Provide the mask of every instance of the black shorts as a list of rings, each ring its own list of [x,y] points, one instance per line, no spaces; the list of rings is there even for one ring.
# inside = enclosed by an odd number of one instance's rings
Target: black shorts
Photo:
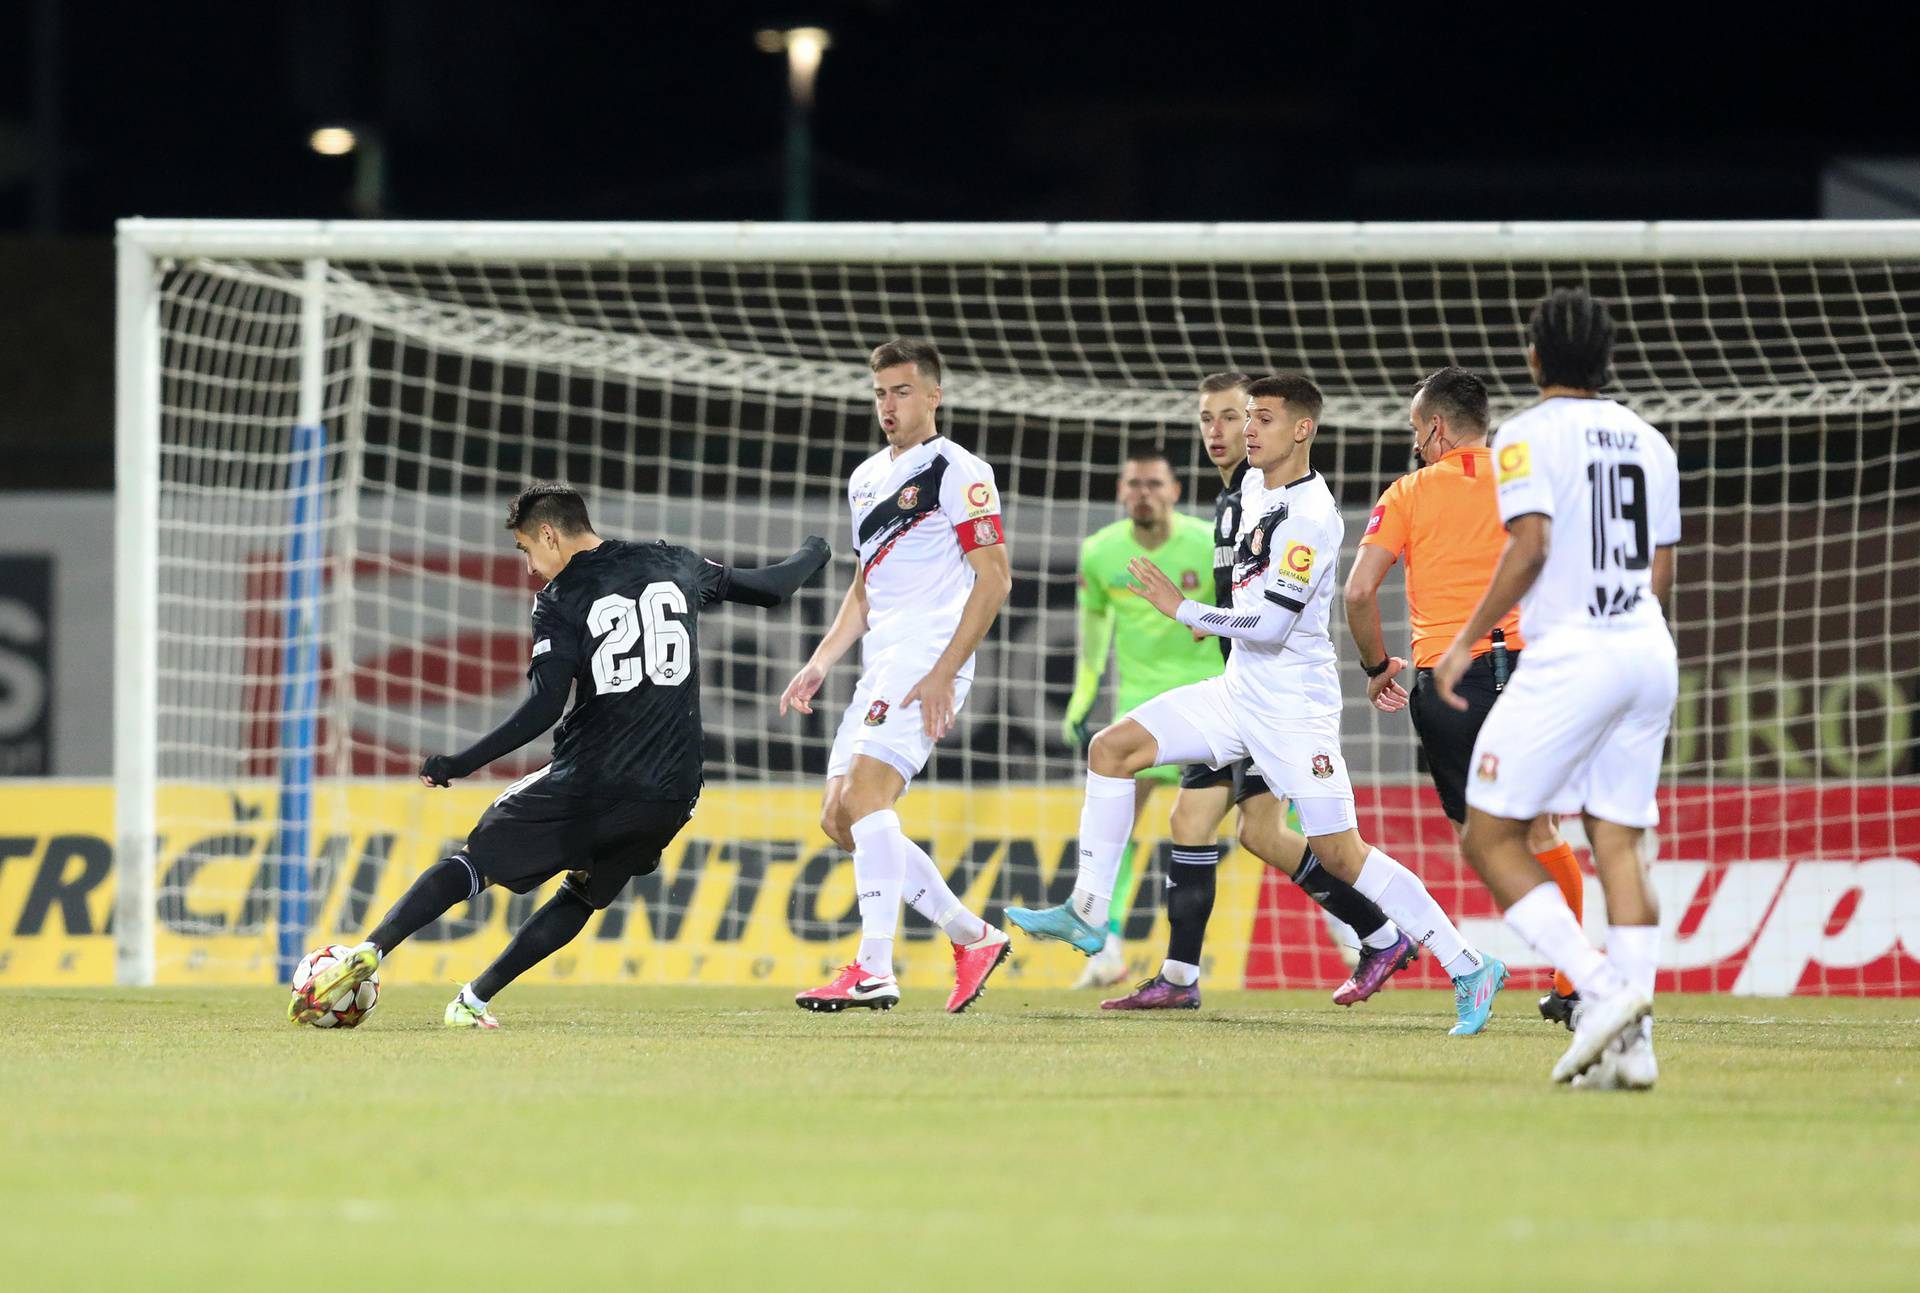
[[[649,874],[658,867],[661,853],[691,817],[695,800],[627,800],[585,797],[554,791],[537,780],[505,792],[484,813],[468,837],[463,852],[486,882],[502,885],[516,893],[528,893],[561,872],[568,872],[566,884],[598,911],[610,905],[633,876]]]
[[[1181,788],[1211,788],[1231,783],[1233,787],[1232,803],[1236,806],[1255,795],[1267,792],[1268,787],[1249,759],[1242,759],[1217,769],[1203,763],[1182,765],[1180,783]]]
[[[1491,653],[1483,653],[1471,663],[1455,691],[1469,702],[1465,711],[1455,709],[1440,700],[1428,669],[1419,669],[1407,709],[1420,742],[1423,762],[1435,788],[1446,816],[1457,824],[1466,820],[1465,788],[1475,740],[1499,694],[1495,689]],[[1509,670],[1517,666],[1522,652],[1509,653]]]

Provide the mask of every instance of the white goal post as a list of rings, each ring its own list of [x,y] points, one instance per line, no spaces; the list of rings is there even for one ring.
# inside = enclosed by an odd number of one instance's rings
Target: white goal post
[[[1056,735],[1073,651],[1078,540],[1114,519],[1113,479],[1124,444],[1164,442],[1198,515],[1218,488],[1193,436],[1194,383],[1219,369],[1304,371],[1327,391],[1325,468],[1350,518],[1345,567],[1370,502],[1407,464],[1406,391],[1447,362],[1481,371],[1505,413],[1529,398],[1521,331],[1546,288],[1579,282],[1610,302],[1621,325],[1615,393],[1676,440],[1687,521],[1674,614],[1684,662],[1659,866],[1670,985],[1745,992],[1920,992],[1920,805],[1913,721],[1920,694],[1920,474],[1920,221],[1254,225],[512,224],[124,219],[118,227],[115,960],[120,983],[268,981],[306,946],[358,931],[486,800],[423,790],[409,776],[422,754],[463,746],[513,703],[527,590],[504,562],[500,504],[526,478],[561,475],[581,485],[610,533],[666,537],[736,561],[777,554],[809,529],[835,541],[834,583],[845,579],[844,474],[875,442],[864,382],[867,350],[895,334],[928,336],[948,362],[944,427],[996,465],[1021,589],[987,645],[961,731],[902,809],[960,891],[992,909],[1058,884],[1077,761]],[[844,951],[847,872],[806,826],[831,725],[783,727],[765,707],[817,633],[831,593],[814,589],[796,612],[708,619],[702,630],[710,810],[645,889],[585,934],[571,981],[790,983]],[[1347,751],[1362,784],[1363,831],[1388,837],[1480,938],[1502,937],[1483,894],[1461,873],[1405,724],[1372,713],[1348,668]],[[1334,963],[1298,897],[1241,860],[1223,878],[1211,972],[1253,986],[1308,986]],[[469,908],[434,936],[464,966],[527,909],[506,897]],[[1156,864],[1149,860],[1127,933],[1157,963]],[[1034,953],[1028,981],[1053,984],[1070,966]],[[1164,837],[1164,795],[1142,835]],[[844,703],[851,662],[827,696]]]

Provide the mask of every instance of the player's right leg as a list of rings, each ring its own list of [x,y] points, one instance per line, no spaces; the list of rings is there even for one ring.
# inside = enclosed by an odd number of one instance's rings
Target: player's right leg
[[[828,785],[821,822],[829,836],[851,852],[863,925],[859,955],[827,984],[795,997],[801,1008],[829,1013],[853,1006],[887,1010],[900,999],[891,959],[901,899],[946,933],[954,945],[955,985],[946,1006],[949,1013],[962,1013],[980,997],[991,974],[1005,961],[1010,949],[1007,938],[966,907],[929,856],[905,835],[894,807],[932,753],[933,741],[925,733],[918,706],[900,707],[892,698],[906,693],[918,679],[897,670],[862,679],[839,730],[828,764]],[[967,684],[956,687],[956,707],[965,703]]]
[[[1550,657],[1537,646],[1483,726],[1476,744],[1464,851],[1517,935],[1570,980],[1584,1000],[1572,1043],[1552,1071],[1555,1081],[1568,1081],[1590,1069],[1616,1039],[1637,1028],[1651,1008],[1650,973],[1630,974],[1627,964],[1643,941],[1657,954],[1657,938],[1629,932],[1621,942],[1622,956],[1603,955],[1590,944],[1561,892],[1528,848],[1529,826],[1541,812],[1605,807],[1598,815],[1635,831],[1658,820],[1654,796],[1665,729],[1673,695],[1670,640],[1666,650],[1666,674],[1656,679],[1642,643],[1624,634],[1596,650],[1572,640]],[[1653,907],[1640,875],[1637,852],[1629,856],[1620,837],[1601,831],[1610,857],[1601,871],[1603,888],[1612,875],[1628,921],[1645,920]],[[1630,741],[1618,742],[1614,734],[1641,718]],[[1619,744],[1619,754],[1602,765],[1598,757],[1607,745]]]
[[[1154,767],[1135,779],[1134,818],[1128,843],[1123,851],[1114,891],[1108,906],[1106,942],[1100,952],[1089,958],[1072,988],[1109,987],[1126,978],[1126,956],[1123,936],[1126,920],[1136,900],[1139,879],[1138,862],[1141,848],[1140,822],[1152,800],[1155,786],[1164,783],[1178,783],[1179,769]]]
[[[1035,937],[1062,940],[1091,956],[1106,942],[1104,925],[1121,856],[1131,832],[1133,812],[1133,778],[1149,767],[1205,761],[1220,766],[1246,754],[1221,678],[1215,678],[1169,691],[1142,705],[1095,737],[1089,749],[1087,784],[1079,835],[1080,856],[1074,891],[1065,905],[1041,909],[1007,908],[1008,920]]]

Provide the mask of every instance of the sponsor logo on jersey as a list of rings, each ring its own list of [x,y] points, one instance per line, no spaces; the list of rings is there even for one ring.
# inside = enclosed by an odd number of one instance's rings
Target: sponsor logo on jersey
[[[902,489],[896,500],[896,506],[904,511],[912,511],[916,506],[919,499],[919,487],[915,485],[910,485]]]
[[[1200,578],[1198,572],[1191,570],[1185,570],[1180,577],[1180,585],[1184,590],[1191,591],[1198,589],[1200,585]]]
[[[991,510],[993,503],[993,491],[986,482],[976,481],[969,485],[965,492],[965,498],[973,514],[977,514]]]
[[[886,721],[890,704],[884,700],[875,700],[870,706],[864,720],[865,725],[872,727],[880,726]]]
[[[1229,509],[1221,512],[1218,518],[1218,535],[1223,540],[1231,541],[1235,536],[1238,520],[1233,511]]]
[[[1314,755],[1311,762],[1312,775],[1317,778],[1324,779],[1331,777],[1334,771],[1334,765],[1330,754],[1322,751]]]
[[[1384,519],[1385,505],[1381,504],[1376,506],[1371,513],[1364,531],[1364,535],[1372,535],[1379,529]]]
[[[1498,484],[1503,486],[1511,482],[1531,477],[1529,444],[1522,442],[1502,446],[1497,453]]]
[[[1489,752],[1482,755],[1476,771],[1477,778],[1484,782],[1492,782],[1497,780],[1499,762],[1497,754]]]
[[[1316,555],[1315,549],[1303,543],[1293,542],[1288,545],[1282,557],[1282,567],[1292,579],[1305,584],[1310,578]]]
[[[552,647],[552,643],[551,639],[542,639],[535,643],[532,650],[532,658],[536,659],[542,655],[550,651]]]

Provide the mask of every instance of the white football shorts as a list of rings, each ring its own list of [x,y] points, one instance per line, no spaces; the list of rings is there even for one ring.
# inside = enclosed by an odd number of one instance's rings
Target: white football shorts
[[[1470,808],[1503,818],[1526,821],[1544,812],[1581,813],[1624,826],[1648,828],[1658,824],[1657,791],[1665,742],[1677,695],[1677,661],[1673,641],[1662,622],[1627,629],[1563,629],[1547,643],[1528,646],[1507,687],[1492,708],[1475,742],[1465,797]]]
[[[828,779],[847,775],[854,755],[866,755],[892,766],[909,785],[925,767],[935,743],[925,732],[919,701],[903,707],[900,700],[923,679],[931,663],[915,659],[898,663],[882,661],[864,672],[836,733],[827,768]],[[963,676],[955,680],[955,715],[963,709],[971,687],[971,677]]]
[[[1205,762],[1217,769],[1249,756],[1273,793],[1293,802],[1307,837],[1335,834],[1358,826],[1348,769],[1340,750],[1339,716],[1304,719],[1253,713],[1231,702],[1224,675],[1174,689],[1140,705],[1125,715],[1148,730],[1159,743],[1158,763],[1179,764]]]

